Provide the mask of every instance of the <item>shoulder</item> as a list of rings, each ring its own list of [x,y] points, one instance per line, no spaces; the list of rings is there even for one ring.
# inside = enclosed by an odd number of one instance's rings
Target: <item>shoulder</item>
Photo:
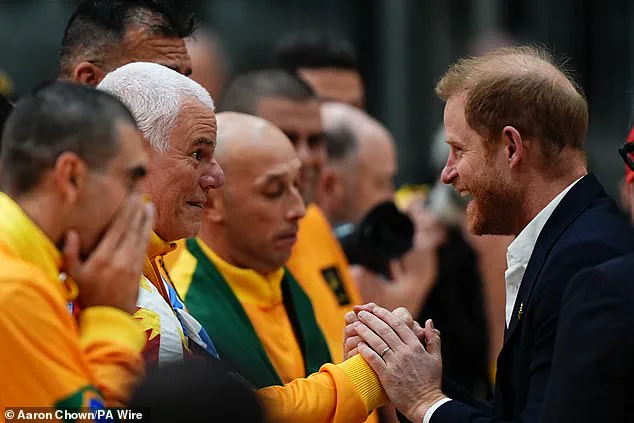
[[[0,267],[2,271],[0,275],[0,309],[5,311],[10,307],[15,307],[17,297],[34,301],[38,299],[48,301],[63,303],[64,301],[60,290],[56,290],[51,283],[40,269],[28,263],[0,253]]]

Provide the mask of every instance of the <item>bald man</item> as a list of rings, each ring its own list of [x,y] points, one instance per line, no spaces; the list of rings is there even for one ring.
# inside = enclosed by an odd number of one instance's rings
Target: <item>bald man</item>
[[[219,130],[216,157],[223,168],[227,182],[224,187],[209,192],[198,238],[186,240],[184,250],[169,272],[188,309],[201,323],[212,339],[221,359],[258,388],[277,387],[260,390],[261,395],[269,409],[271,421],[315,422],[364,421],[369,413],[380,401],[380,388],[374,374],[358,355],[337,366],[328,364],[331,360],[327,342],[316,320],[310,300],[284,264],[290,256],[297,237],[299,220],[305,215],[305,206],[298,188],[300,161],[290,140],[276,127],[261,118],[237,113],[220,113],[217,117]],[[321,368],[322,372],[303,380]]]
[[[327,141],[328,159],[328,171],[324,176],[319,190],[318,203],[333,226],[348,223],[358,224],[366,213],[380,202],[394,200],[394,187],[393,180],[397,171],[397,160],[393,137],[382,124],[364,112],[354,107],[341,103],[322,103],[321,112]]]
[[[329,102],[321,104],[321,113],[324,124],[328,151],[328,163],[318,191],[318,203],[334,227],[348,223],[358,224],[367,213],[379,203],[394,200],[393,179],[397,171],[395,144],[392,135],[382,124],[363,111],[344,103]],[[416,232],[414,248],[401,260],[394,260],[392,266],[394,279],[388,284],[382,277],[360,266],[353,266],[351,270],[364,299],[392,309],[402,306],[417,316],[436,278],[437,261],[436,250],[444,234],[430,212],[413,206],[408,212],[415,224]]]

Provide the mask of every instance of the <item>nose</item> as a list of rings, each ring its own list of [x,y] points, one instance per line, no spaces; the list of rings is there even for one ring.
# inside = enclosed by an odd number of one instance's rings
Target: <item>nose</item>
[[[200,178],[200,183],[201,187],[205,190],[214,189],[218,189],[224,185],[224,173],[219,163],[214,159],[210,162],[210,169],[202,174]]]
[[[287,212],[287,219],[291,221],[296,221],[304,217],[306,212],[305,205],[303,199],[301,195],[297,189],[293,189],[291,200],[291,204]]]
[[[453,180],[457,177],[457,172],[456,167],[453,161],[450,152],[450,154],[441,174],[441,179],[444,184],[451,184]]]

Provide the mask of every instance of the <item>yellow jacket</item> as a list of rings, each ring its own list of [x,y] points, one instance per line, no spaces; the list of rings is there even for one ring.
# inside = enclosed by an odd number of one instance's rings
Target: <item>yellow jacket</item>
[[[317,320],[328,342],[334,363],[340,363],[343,359],[343,334],[345,326],[344,316],[348,311],[352,311],[353,305],[363,303],[359,290],[349,272],[347,260],[339,243],[334,236],[331,226],[319,208],[315,205],[309,205],[305,217],[300,221],[298,238],[287,266],[300,284],[312,302]]]
[[[386,402],[386,398],[375,374],[361,357],[357,356],[338,365],[326,364],[316,373],[306,377],[303,367],[303,359],[282,302],[280,285],[281,273],[275,272],[267,278],[260,276],[263,280],[254,281],[257,277],[253,271],[235,268],[221,259],[201,241],[196,240],[208,259],[212,261],[228,280],[232,280],[231,287],[242,304],[266,352],[285,385],[265,387],[257,391],[267,411],[269,422],[329,423],[362,422],[366,420],[369,411]],[[181,297],[188,303],[188,292],[199,261],[184,247],[176,262],[168,271]],[[271,318],[279,320],[272,326]],[[254,289],[254,282],[262,289]]]
[[[144,370],[141,352],[145,343],[144,335],[137,322],[124,312],[110,307],[91,307],[83,310],[75,320],[69,309],[74,285],[71,280],[64,284],[59,281],[61,255],[53,243],[28,217],[12,199],[0,193],[0,341],[0,361],[2,368],[0,375],[0,411],[7,407],[48,407],[71,408],[121,405],[127,401],[132,386]]]

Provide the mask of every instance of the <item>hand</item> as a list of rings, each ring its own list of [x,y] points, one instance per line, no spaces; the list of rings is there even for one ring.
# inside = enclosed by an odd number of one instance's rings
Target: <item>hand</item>
[[[363,340],[357,335],[354,323],[358,321],[357,313],[363,311],[372,312],[377,305],[373,303],[369,303],[367,304],[354,306],[354,311],[348,312],[345,317],[346,326],[344,332],[344,361],[359,353],[358,348],[358,344]],[[409,312],[406,308],[400,307],[391,312],[404,323],[411,329],[412,329],[422,343],[424,339],[424,331],[418,322],[414,320]]]
[[[375,307],[372,312],[362,311],[358,313],[358,322],[354,323],[357,334],[362,340],[358,345],[359,352],[377,374],[389,398],[402,413],[411,421],[422,421],[427,410],[438,400],[445,398],[441,390],[442,378],[442,366],[440,333],[433,326],[433,322],[428,320],[423,331],[427,347],[425,349],[413,331],[401,320],[392,313],[380,307]]]
[[[76,231],[67,231],[63,253],[64,261],[64,269],[79,287],[78,304],[83,308],[94,306],[108,306],[120,309],[131,314],[135,313],[140,279],[154,218],[154,209],[152,204],[143,204],[139,195],[133,194],[123,204],[112,223],[97,246],[84,262],[80,257],[80,239]]]

